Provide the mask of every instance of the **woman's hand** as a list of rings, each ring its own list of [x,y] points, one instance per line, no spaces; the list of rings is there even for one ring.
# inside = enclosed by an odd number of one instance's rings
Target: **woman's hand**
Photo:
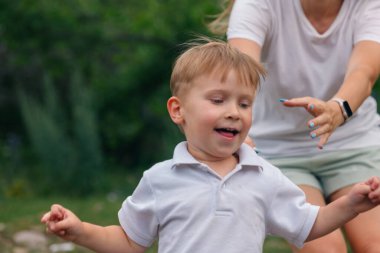
[[[319,99],[314,98],[310,97],[302,97],[300,98],[295,98],[287,100],[281,100],[285,106],[290,107],[304,107],[314,118],[308,121],[307,127],[311,129],[310,133],[310,137],[312,138],[321,137],[317,145],[321,150],[336,128],[340,126],[344,122],[344,118],[340,107],[338,103],[334,101],[328,101],[326,102]]]
[[[252,147],[253,148],[257,147],[256,146],[253,140],[253,139],[248,136],[247,136],[244,142],[245,143]]]

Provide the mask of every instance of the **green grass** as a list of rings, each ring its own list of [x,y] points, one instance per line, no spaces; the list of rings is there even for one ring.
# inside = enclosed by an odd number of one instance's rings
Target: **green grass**
[[[104,195],[100,197],[93,197],[86,199],[65,198],[61,197],[51,198],[35,198],[13,199],[0,199],[0,223],[2,227],[0,230],[0,252],[12,252],[11,248],[16,247],[12,241],[12,235],[17,232],[23,230],[34,230],[42,232],[46,229],[39,221],[43,213],[45,213],[53,203],[59,203],[69,208],[73,211],[83,220],[101,225],[105,225],[118,224],[117,213],[124,198],[120,198],[112,201],[108,200]],[[264,249],[264,253],[290,253],[291,251],[284,240],[277,238],[271,238],[266,241]],[[49,244],[63,242],[62,240],[52,235],[48,235]],[[90,251],[77,246],[73,253],[86,253]],[[156,252],[156,246],[154,246],[147,252],[152,253]]]

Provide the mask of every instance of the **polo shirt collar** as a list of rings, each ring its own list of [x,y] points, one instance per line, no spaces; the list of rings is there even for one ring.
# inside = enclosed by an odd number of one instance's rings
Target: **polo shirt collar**
[[[239,163],[242,167],[253,168],[259,168],[261,171],[264,167],[261,159],[251,147],[247,144],[243,143],[237,152],[239,159]],[[173,156],[173,167],[182,165],[191,164],[200,164],[200,162],[195,159],[188,151],[187,146],[187,141],[183,141],[178,144],[175,148]]]
[[[173,165],[192,164],[200,164],[200,162],[195,159],[188,151],[187,146],[187,141],[183,141],[176,145],[173,156]]]

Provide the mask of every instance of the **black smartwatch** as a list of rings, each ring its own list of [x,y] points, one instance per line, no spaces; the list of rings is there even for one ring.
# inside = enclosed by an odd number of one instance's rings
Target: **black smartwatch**
[[[349,119],[353,114],[353,113],[348,102],[346,100],[339,98],[335,97],[330,100],[337,102],[339,105],[343,114],[344,119],[345,121]]]

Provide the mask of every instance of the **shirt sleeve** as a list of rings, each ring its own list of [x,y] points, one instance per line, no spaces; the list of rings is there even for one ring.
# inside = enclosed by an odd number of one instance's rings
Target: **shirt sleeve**
[[[271,17],[268,4],[265,0],[235,0],[235,2],[230,16],[229,23],[227,31],[227,39],[236,38],[242,38],[252,40],[259,44],[261,47],[263,44],[271,23]]]
[[[299,188],[282,174],[278,175],[280,181],[276,187],[276,191],[269,209],[267,217],[268,223],[268,233],[285,238],[288,242],[294,244],[296,247],[301,248],[308,236],[313,226],[318,214],[319,206],[315,206],[307,203],[303,191]]]
[[[132,195],[127,198],[123,203],[121,208],[118,213],[119,221],[122,227],[128,236],[130,238],[135,242],[140,245],[146,247],[150,247],[153,243],[157,237],[158,231],[158,220],[155,213],[155,203],[156,201],[152,190],[147,177],[144,175],[137,187]]]
[[[360,9],[356,18],[356,22],[354,38],[354,43],[365,40],[369,40],[374,41],[380,43],[380,1],[376,0],[362,0]]]

